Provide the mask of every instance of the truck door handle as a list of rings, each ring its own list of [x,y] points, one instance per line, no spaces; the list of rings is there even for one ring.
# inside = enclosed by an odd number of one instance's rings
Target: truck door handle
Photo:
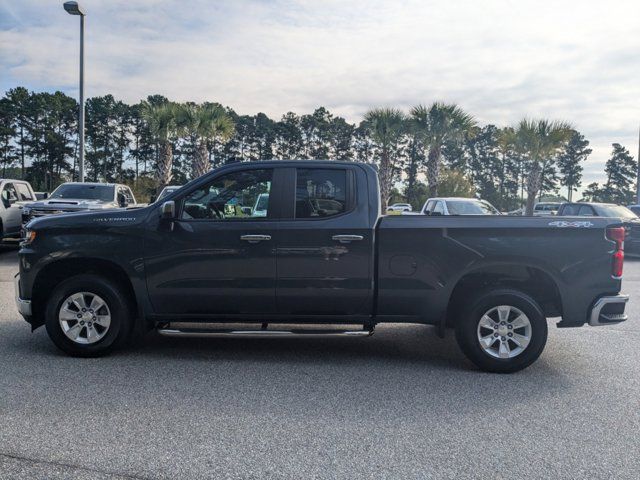
[[[247,241],[252,244],[258,243],[261,241],[267,241],[271,240],[271,236],[269,235],[243,235],[239,238],[244,241]]]
[[[336,235],[332,236],[332,239],[341,243],[349,243],[353,241],[360,241],[364,239],[365,238],[361,235],[352,235],[347,234],[343,235]]]

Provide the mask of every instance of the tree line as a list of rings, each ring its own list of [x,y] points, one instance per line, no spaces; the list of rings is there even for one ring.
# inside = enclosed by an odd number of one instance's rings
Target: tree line
[[[538,199],[562,194],[570,201],[582,184],[583,164],[592,151],[586,138],[566,122],[526,119],[513,126],[480,125],[471,115],[455,104],[436,103],[415,106],[407,112],[392,108],[374,108],[367,112],[360,123],[351,123],[321,107],[308,114],[287,113],[275,121],[264,114],[240,115],[230,108],[216,103],[176,103],[160,95],[152,95],[133,106],[107,95],[86,100],[86,179],[90,181],[124,182],[130,184],[142,199],[168,184],[181,184],[225,163],[277,159],[329,159],[377,164],[380,176],[382,202],[406,201],[418,209],[428,196],[478,196],[489,201],[501,210],[513,210],[524,204],[529,212]],[[50,190],[61,182],[76,179],[78,102],[61,92],[32,92],[23,87],[16,87],[6,92],[0,100],[0,169],[4,178],[9,173],[29,180],[38,190]],[[615,143],[605,168],[606,182],[589,184],[582,193],[585,200],[629,203],[633,200],[637,162],[622,145]]]

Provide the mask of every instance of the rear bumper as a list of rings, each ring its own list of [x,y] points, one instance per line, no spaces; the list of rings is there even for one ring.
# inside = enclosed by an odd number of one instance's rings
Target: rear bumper
[[[29,321],[32,315],[31,300],[21,298],[20,285],[20,275],[19,273],[14,276],[15,300],[17,308],[20,314],[28,321]]]
[[[589,326],[599,326],[615,324],[625,321],[628,317],[625,312],[626,304],[629,299],[629,295],[620,295],[600,297],[594,304],[589,315]]]

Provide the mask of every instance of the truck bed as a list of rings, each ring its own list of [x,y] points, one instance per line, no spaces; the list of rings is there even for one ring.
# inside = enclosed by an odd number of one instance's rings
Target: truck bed
[[[612,243],[605,238],[605,228],[620,225],[618,219],[573,217],[451,216],[434,217],[420,216],[386,216],[379,220],[377,231],[378,278],[377,311],[380,320],[410,321],[417,316],[430,323],[437,323],[445,317],[448,305],[457,288],[474,278],[473,289],[493,284],[499,275],[502,283],[507,275],[511,282],[520,283],[526,289],[546,289],[549,297],[544,309],[548,317],[563,316],[558,326],[580,326],[586,322],[589,309],[599,295],[617,293],[620,289],[620,281],[611,278],[611,259]]]

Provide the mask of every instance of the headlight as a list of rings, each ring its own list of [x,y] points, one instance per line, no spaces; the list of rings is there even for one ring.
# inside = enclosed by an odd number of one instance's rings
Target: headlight
[[[21,243],[21,245],[28,245],[32,243],[35,240],[36,236],[36,231],[28,229],[25,229],[24,232],[23,239]]]

